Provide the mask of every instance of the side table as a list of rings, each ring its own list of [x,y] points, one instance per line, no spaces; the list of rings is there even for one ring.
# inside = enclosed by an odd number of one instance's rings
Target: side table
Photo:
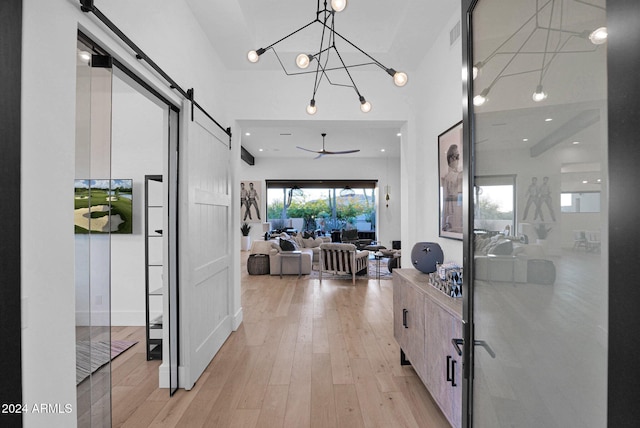
[[[300,250],[296,250],[294,251],[280,251],[280,278],[282,278],[283,264],[283,260],[285,257],[289,258],[293,257],[297,257],[298,259],[298,278],[300,278],[301,274],[301,262],[302,258],[301,256],[302,252]]]

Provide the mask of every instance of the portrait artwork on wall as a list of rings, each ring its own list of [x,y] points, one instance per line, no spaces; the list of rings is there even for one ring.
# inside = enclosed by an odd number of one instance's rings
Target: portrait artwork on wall
[[[462,193],[463,183],[463,147],[462,122],[460,122],[438,136],[438,159],[440,184],[439,191],[439,205],[440,209],[439,236],[459,240],[463,240],[463,197]]]
[[[241,181],[240,199],[241,207],[240,211],[241,215],[241,222],[262,222],[260,208],[260,204],[262,204],[261,183],[260,181]]]

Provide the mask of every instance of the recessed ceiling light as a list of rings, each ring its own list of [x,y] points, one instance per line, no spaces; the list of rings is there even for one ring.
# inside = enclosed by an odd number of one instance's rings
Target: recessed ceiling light
[[[603,180],[600,179],[595,180],[599,183]]]
[[[401,133],[397,133],[397,136],[400,137],[403,135]]]
[[[584,184],[588,184],[588,180],[583,180],[582,183]]]
[[[261,147],[259,150],[259,152],[263,152],[264,151]]]
[[[246,132],[245,135],[245,136],[249,136],[252,134],[250,132]]]
[[[545,122],[549,122],[553,120],[552,118],[547,118],[546,117]]]
[[[523,138],[522,140],[523,142],[527,142],[530,140],[527,138]]]
[[[572,144],[574,145],[578,145],[581,143],[578,141],[573,141]]]
[[[384,148],[379,151],[384,152],[386,151],[386,150]]]

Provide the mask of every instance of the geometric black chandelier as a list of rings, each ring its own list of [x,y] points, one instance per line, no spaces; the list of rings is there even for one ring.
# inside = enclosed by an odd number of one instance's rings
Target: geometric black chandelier
[[[308,114],[316,114],[316,94],[321,83],[325,78],[329,84],[333,85],[353,88],[358,96],[361,111],[366,113],[370,111],[372,106],[359,91],[350,73],[351,68],[371,65],[375,65],[381,68],[391,76],[396,86],[403,87],[407,82],[408,78],[406,73],[397,71],[392,68],[386,67],[335,30],[334,14],[345,9],[348,0],[330,0],[331,9],[328,9],[327,1],[324,0],[324,6],[321,10],[320,0],[318,0],[316,18],[312,21],[266,47],[250,51],[248,55],[248,60],[253,63],[258,62],[260,56],[268,50],[273,51],[286,75],[315,74],[315,79],[312,96],[309,104],[306,109]],[[315,70],[292,72],[288,72],[273,46],[316,23],[320,24],[322,29],[319,52],[313,53],[300,53],[296,58],[296,65],[302,70],[306,70],[315,60]],[[370,60],[370,62],[346,65],[336,46],[336,37],[350,45]],[[340,72],[345,71],[351,84],[340,84],[330,78],[330,72]],[[339,61],[334,67],[329,61],[333,54]]]

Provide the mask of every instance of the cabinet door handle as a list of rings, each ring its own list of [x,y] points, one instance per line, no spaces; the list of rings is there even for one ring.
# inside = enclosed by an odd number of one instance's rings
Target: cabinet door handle
[[[457,385],[455,382],[455,368],[458,360],[452,359],[451,364],[451,381],[452,387],[456,387]]]
[[[464,340],[459,338],[455,338],[451,339],[451,341],[452,344],[456,350],[458,356],[462,356],[463,351],[462,350],[460,347],[460,345],[464,345]]]
[[[408,310],[407,309],[403,309],[403,326],[406,328],[408,328],[407,319]]]
[[[446,378],[447,382],[452,382],[453,379],[451,375],[451,363],[452,357],[449,355],[448,354],[446,358],[447,360],[447,369]]]

